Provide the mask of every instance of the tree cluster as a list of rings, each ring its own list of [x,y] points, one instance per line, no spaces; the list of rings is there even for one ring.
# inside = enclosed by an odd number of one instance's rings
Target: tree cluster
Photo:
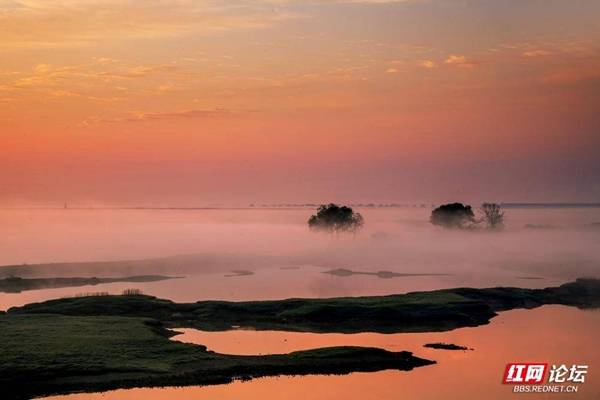
[[[311,216],[308,221],[309,227],[314,230],[319,230],[334,233],[348,232],[355,233],[364,225],[363,217],[359,213],[354,211],[352,208],[331,203],[327,205],[321,205],[318,209],[316,214]]]
[[[490,230],[501,230],[504,226],[504,212],[499,204],[493,203],[483,203],[479,209],[479,218],[476,217],[471,206],[460,203],[450,203],[439,206],[433,210],[430,218],[430,222],[435,225],[450,229],[468,229],[475,228],[483,224]]]

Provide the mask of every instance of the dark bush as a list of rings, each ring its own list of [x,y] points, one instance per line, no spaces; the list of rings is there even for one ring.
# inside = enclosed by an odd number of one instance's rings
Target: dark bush
[[[363,226],[364,222],[362,216],[351,208],[346,206],[340,206],[332,203],[327,205],[321,205],[318,209],[316,214],[311,216],[308,221],[308,224],[311,229],[327,231],[332,233],[347,232],[355,233]]]
[[[474,214],[471,206],[460,203],[451,203],[442,205],[433,210],[430,218],[430,222],[435,225],[445,227],[443,228],[457,229],[461,229],[473,226],[476,222]]]

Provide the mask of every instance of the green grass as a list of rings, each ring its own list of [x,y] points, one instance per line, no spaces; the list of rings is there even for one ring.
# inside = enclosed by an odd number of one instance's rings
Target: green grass
[[[171,333],[154,320],[142,318],[107,316],[80,317],[50,314],[42,315],[6,315],[0,316],[0,384],[3,398],[21,398],[79,391],[93,391],[140,386],[159,386],[220,383],[228,382],[237,377],[253,377],[283,374],[340,373],[388,369],[410,370],[415,367],[431,364],[431,361],[420,359],[407,352],[391,352],[372,348],[338,347],[295,352],[288,355],[250,356],[224,355],[208,351],[204,346],[169,341]]]
[[[228,329],[233,325],[247,326],[256,328],[322,332],[407,332],[441,331],[463,326],[474,326],[487,323],[498,311],[516,308],[531,308],[546,304],[561,304],[587,308],[600,306],[600,280],[581,279],[558,287],[541,289],[500,288],[482,289],[461,288],[390,296],[243,302],[206,301],[182,304],[147,296],[104,296],[58,299],[11,309],[0,315],[0,384],[3,398],[26,398],[30,396],[144,386],[208,384],[228,382],[237,377],[252,377],[283,374],[340,373],[389,369],[407,370],[433,362],[414,357],[409,352],[392,352],[372,348],[338,347],[296,352],[285,355],[243,356],[216,354],[201,346],[170,341],[168,337],[173,333],[164,327],[197,327],[216,330]]]
[[[90,374],[108,370],[121,371],[167,372],[172,369],[174,363],[188,362],[198,357],[210,357],[201,346],[192,346],[176,342],[170,342],[161,329],[151,320],[139,318],[113,317],[70,317],[55,315],[23,315],[0,318],[1,358],[0,369],[3,378],[12,373],[27,374],[42,371],[51,374],[57,371],[70,371],[83,374]],[[25,365],[22,360],[28,361]]]
[[[235,326],[252,327],[256,329],[268,329],[321,332],[415,332],[442,331],[467,326],[475,326],[487,323],[497,312],[517,308],[531,308],[546,304],[561,304],[582,307],[594,307],[600,305],[600,280],[590,279],[580,279],[574,282],[548,289],[494,288],[482,289],[462,288],[410,293],[401,295],[320,299],[292,299],[273,301],[234,302],[218,301],[202,301],[195,303],[180,304],[148,296],[108,296],[53,300],[9,310],[10,314],[47,313],[78,316],[113,315],[153,318],[171,327],[192,327],[208,330],[225,330]]]

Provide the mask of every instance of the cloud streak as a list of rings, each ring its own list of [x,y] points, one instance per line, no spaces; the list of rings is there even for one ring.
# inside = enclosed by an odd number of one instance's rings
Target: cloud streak
[[[241,111],[235,111],[224,108],[216,108],[212,109],[193,109],[176,111],[162,112],[131,112],[124,116],[115,118],[91,118],[84,120],[81,125],[88,126],[101,124],[126,123],[135,123],[157,121],[180,120],[207,119],[227,118],[244,113]]]
[[[273,9],[265,9],[265,4],[258,3],[253,6],[235,6],[222,2],[202,0],[180,0],[171,2],[156,0],[135,1],[131,0],[66,0],[59,2],[40,0],[0,0],[0,44],[6,48],[13,47],[57,47],[80,46],[99,41],[129,38],[175,37],[187,34],[207,34],[226,31],[263,28],[299,16],[292,13]]]
[[[451,54],[444,62],[444,64],[455,66],[462,68],[472,68],[478,65],[478,63],[468,59],[466,56],[462,55],[457,55]]]
[[[527,51],[522,53],[522,56],[525,57],[540,57],[552,55],[553,53],[549,51],[545,50],[530,50],[532,51]]]

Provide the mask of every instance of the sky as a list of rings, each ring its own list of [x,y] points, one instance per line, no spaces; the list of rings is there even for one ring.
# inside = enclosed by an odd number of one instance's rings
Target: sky
[[[165,206],[235,205],[288,202],[421,202],[467,201],[600,202],[600,1],[560,0],[455,1],[445,0],[240,0],[224,1],[202,0],[0,0],[0,205],[130,205]]]

